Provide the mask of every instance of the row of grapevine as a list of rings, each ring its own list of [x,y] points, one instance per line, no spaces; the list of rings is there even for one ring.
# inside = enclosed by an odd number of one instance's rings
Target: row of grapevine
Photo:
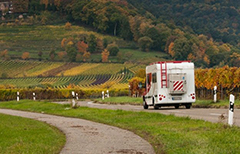
[[[102,74],[98,75],[92,74],[94,75],[79,75],[75,76],[55,77],[30,77],[20,78],[4,79],[0,79],[0,83],[1,87],[5,87],[9,86],[13,88],[23,88],[44,87],[49,87],[63,89],[68,87],[69,86],[74,87],[76,86],[80,88],[85,88],[89,89],[93,88],[104,88],[105,85],[107,89],[114,85],[116,88],[116,84],[120,83],[121,85],[126,84],[128,80],[132,77],[132,75],[118,74],[112,74],[114,75],[108,74]]]
[[[123,74],[127,74],[129,73],[134,74],[134,72],[138,71],[138,69],[142,67],[141,65],[131,64],[124,64],[102,63],[74,63],[54,62],[50,62],[28,61],[23,61],[19,60],[17,61],[0,61],[0,78],[6,78],[27,77],[38,77],[59,76],[68,76],[87,75],[91,75],[96,74],[94,75],[114,74],[120,73]]]
[[[226,67],[212,69],[214,68],[208,69],[196,69],[195,72],[195,80],[196,90],[199,97],[203,98],[207,98],[211,97],[213,92],[212,91],[215,85],[216,86],[218,87],[219,98],[223,99],[229,96],[230,93],[234,93],[236,96],[240,96],[240,68],[235,67],[231,67],[225,66]]]

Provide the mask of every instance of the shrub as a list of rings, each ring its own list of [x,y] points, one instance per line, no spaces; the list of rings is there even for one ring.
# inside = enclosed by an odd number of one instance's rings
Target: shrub
[[[107,47],[107,49],[110,53],[110,56],[116,56],[118,54],[119,50],[119,48],[117,44],[113,43],[111,45],[110,43]]]
[[[68,22],[65,24],[65,29],[68,30],[70,30],[72,25],[70,24],[72,23]]]

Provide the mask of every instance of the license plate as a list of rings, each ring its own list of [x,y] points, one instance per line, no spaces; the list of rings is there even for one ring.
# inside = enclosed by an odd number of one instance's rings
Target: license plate
[[[182,97],[172,97],[172,100],[182,100]]]

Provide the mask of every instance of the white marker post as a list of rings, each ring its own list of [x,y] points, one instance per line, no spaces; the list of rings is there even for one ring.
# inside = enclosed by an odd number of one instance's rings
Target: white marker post
[[[19,101],[19,92],[17,92],[17,101]]]
[[[234,95],[231,94],[230,97],[229,110],[229,114],[228,118],[229,116],[228,121],[228,123],[231,127],[233,124],[233,120],[234,106],[234,99],[235,99]]]
[[[107,90],[107,96],[109,99],[109,90]]]
[[[104,91],[102,91],[102,100],[104,100]]]
[[[72,91],[72,98],[73,96],[72,101],[72,107],[75,108],[76,107],[76,103],[74,99],[75,95],[75,93],[76,92]]]
[[[76,97],[77,101],[79,98],[78,97],[78,93],[76,93]]]
[[[214,86],[214,101],[216,104],[217,100],[217,86]]]
[[[36,96],[34,92],[33,94],[33,100],[35,101],[36,100]]]

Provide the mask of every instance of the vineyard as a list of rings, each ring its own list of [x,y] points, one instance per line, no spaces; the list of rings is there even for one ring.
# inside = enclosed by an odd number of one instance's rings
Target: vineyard
[[[44,88],[48,87],[60,89],[71,88],[92,89],[124,89],[128,88],[128,80],[132,78],[137,70],[145,67],[140,65],[134,64],[116,64],[94,63],[72,63],[56,62],[58,63],[50,62],[24,61],[0,61],[0,76],[1,74],[0,85],[4,88],[35,88],[37,87]]]
[[[99,63],[76,63],[54,62],[23,61],[0,61],[0,89],[11,89],[40,88],[63,89],[69,89],[94,90],[110,89],[121,90],[128,90],[129,81],[139,69],[144,69],[145,65],[129,64]],[[228,97],[230,93],[234,93],[237,99],[240,95],[240,68],[226,66],[221,68],[201,69],[195,69],[195,79],[196,93],[198,98],[203,98],[210,99],[213,94],[213,86],[218,86],[218,95],[219,99],[224,99]]]
[[[234,94],[238,99],[240,96],[240,68],[235,67],[231,67],[225,66],[225,67],[213,69],[214,68],[208,69],[196,69],[195,72],[195,84],[196,88],[197,96],[201,98],[211,98],[213,95],[213,90],[214,86],[218,86],[217,92],[218,96],[220,99],[224,99],[228,98],[230,94]]]

